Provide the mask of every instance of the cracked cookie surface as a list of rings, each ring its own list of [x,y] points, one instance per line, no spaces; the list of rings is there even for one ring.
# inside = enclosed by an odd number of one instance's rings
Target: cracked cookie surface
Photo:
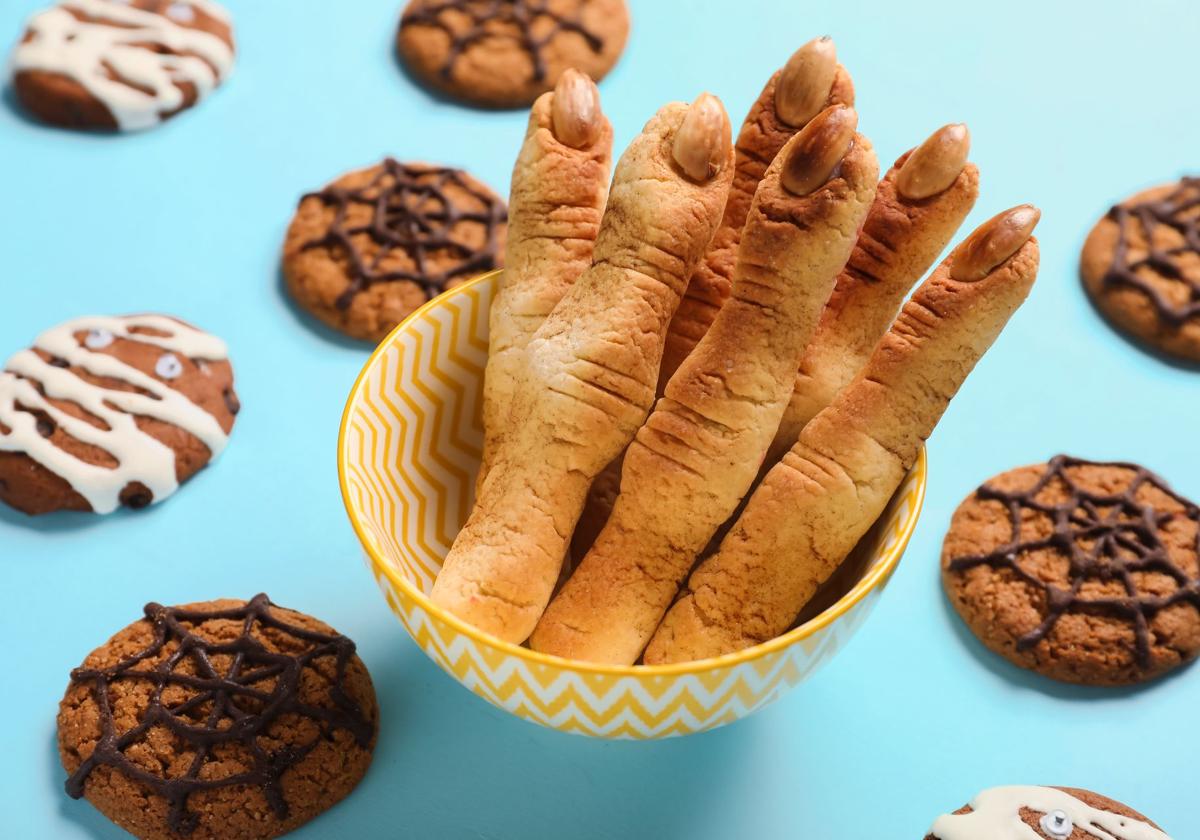
[[[967,498],[955,512],[942,551],[943,584],[952,604],[973,632],[990,649],[1022,667],[1067,682],[1096,685],[1134,684],[1157,677],[1195,658],[1200,647],[1200,510],[1150,471],[1133,464],[1091,462],[1059,455],[1048,463],[1018,468],[994,477]]]

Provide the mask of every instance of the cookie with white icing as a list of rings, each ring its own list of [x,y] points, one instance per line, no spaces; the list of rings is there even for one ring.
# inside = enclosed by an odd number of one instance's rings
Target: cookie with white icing
[[[963,809],[937,818],[924,840],[1172,840],[1169,836],[1142,814],[1107,797],[1083,789],[1033,786],[1005,786],[982,791]]]
[[[233,386],[233,374],[224,341],[174,318],[157,314],[119,317],[87,316],[59,325],[39,335],[32,348],[13,354],[0,373],[0,501],[32,516],[64,509],[108,513],[122,506],[138,509],[161,501],[223,451],[240,405]]]
[[[200,102],[228,76],[234,63],[234,42],[229,12],[211,0],[66,0],[31,17],[10,61],[14,90],[25,107],[42,121],[70,128],[133,131],[151,127]]]

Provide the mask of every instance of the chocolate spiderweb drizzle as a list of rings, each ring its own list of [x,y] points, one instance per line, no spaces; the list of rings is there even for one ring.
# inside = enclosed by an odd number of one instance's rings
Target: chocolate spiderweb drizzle
[[[343,636],[326,634],[288,624],[269,612],[270,600],[262,593],[243,606],[215,611],[187,610],[150,603],[143,609],[154,630],[154,640],[144,649],[108,669],[79,668],[72,672],[72,682],[92,683],[92,694],[100,710],[101,736],[93,752],[67,780],[66,791],[73,798],[82,797],[87,776],[99,765],[109,766],[165,799],[169,805],[168,825],[174,833],[187,834],[195,829],[199,817],[188,809],[188,798],[193,792],[242,785],[261,787],[274,814],[282,820],[290,813],[281,785],[283,775],[337,729],[349,731],[361,747],[368,748],[375,726],[343,688],[347,665],[356,650],[353,642]],[[168,778],[146,771],[131,761],[124,752],[158,726],[196,750],[190,766],[182,776]],[[155,686],[148,705],[136,727],[118,733],[110,700],[111,686],[125,681],[145,681]],[[315,721],[321,733],[309,743],[287,745],[268,752],[258,741],[282,715],[299,716]],[[328,692],[335,708],[323,708],[300,702],[301,673],[322,657],[334,657],[337,671]],[[254,757],[252,770],[215,779],[202,778],[202,771],[214,747],[239,743]],[[216,619],[242,621],[242,633],[234,641],[211,642],[183,626]],[[250,634],[256,626],[272,629],[311,646],[303,654],[273,653]],[[195,695],[171,706],[162,699],[163,690],[174,685],[195,691]],[[214,666],[212,655],[228,655],[232,660],[224,675]],[[176,646],[162,662],[154,666],[138,667],[164,652],[172,643]],[[205,706],[211,706],[200,725],[186,715],[202,712]],[[175,670],[184,661],[192,663],[195,675]],[[242,704],[248,701],[261,706],[258,712],[247,711]],[[273,679],[273,687],[266,691],[255,685]]]
[[[550,9],[550,0],[433,0],[422,5],[411,7],[402,17],[401,26],[422,25],[439,28],[449,36],[450,46],[446,60],[440,72],[446,78],[450,78],[456,61],[473,44],[490,39],[505,39],[515,41],[529,55],[533,65],[532,80],[540,82],[546,79],[547,69],[543,50],[559,32],[574,32],[581,36],[595,54],[603,49],[603,39],[583,25],[578,12],[571,16]],[[452,27],[443,16],[448,11],[467,16],[469,22],[464,28]],[[534,37],[534,27],[540,19],[550,24],[540,36]],[[584,0],[579,0],[578,6],[584,6]]]
[[[1029,649],[1045,639],[1061,617],[1070,612],[1105,613],[1132,622],[1136,638],[1137,664],[1144,670],[1150,666],[1150,622],[1159,611],[1183,601],[1200,609],[1200,578],[1191,578],[1169,555],[1159,536],[1160,529],[1178,516],[1198,523],[1195,551],[1200,555],[1200,508],[1172,491],[1160,477],[1138,465],[1123,463],[1096,463],[1061,455],[1052,459],[1036,483],[1026,491],[1006,492],[985,484],[976,491],[977,498],[998,501],[1007,508],[1012,534],[1010,541],[987,554],[959,557],[949,563],[950,570],[961,571],[983,565],[1009,571],[1045,596],[1046,614],[1041,624],[1018,640],[1018,649]],[[1116,467],[1134,473],[1123,492],[1108,494],[1092,492],[1080,487],[1065,471],[1080,466]],[[1022,554],[1043,549],[1052,549],[1070,560],[1069,590],[1046,582],[1025,570],[1019,561]],[[1160,596],[1140,593],[1134,575],[1138,572],[1159,572],[1173,579],[1177,588],[1170,595]],[[1043,539],[1021,540],[1022,514],[1030,510],[1050,517],[1054,531]],[[1136,499],[1139,488],[1149,485],[1182,505],[1183,512],[1164,512]],[[1126,594],[1122,597],[1090,597],[1080,593],[1087,580],[1121,582]],[[1050,483],[1057,480],[1068,490],[1069,498],[1057,504],[1041,503],[1037,498]]]
[[[304,195],[300,201],[313,197],[336,209],[335,217],[324,235],[303,244],[304,249],[323,247],[341,249],[349,260],[350,285],[335,302],[340,309],[347,309],[355,296],[376,283],[406,281],[419,285],[430,298],[441,292],[452,279],[493,270],[497,264],[496,229],[508,219],[505,205],[494,196],[469,184],[460,171],[449,168],[404,164],[387,157],[368,184],[354,189],[332,185],[319,192]],[[456,228],[469,222],[484,226],[484,243],[476,248],[455,238]],[[447,192],[448,186],[467,193],[483,206],[480,210],[461,210]],[[382,262],[395,251],[406,253],[413,265],[412,269],[381,269]],[[355,205],[370,209],[370,219],[362,224],[349,224],[348,210]],[[369,259],[354,237],[366,234],[379,248]],[[443,270],[434,270],[433,262],[450,262]]]
[[[1165,197],[1126,206],[1118,205],[1110,209],[1108,217],[1117,223],[1118,235],[1111,265],[1104,277],[1104,283],[1109,286],[1126,286],[1142,292],[1152,303],[1162,320],[1176,327],[1181,326],[1189,319],[1200,315],[1200,280],[1188,277],[1179,261],[1180,256],[1190,254],[1200,259],[1200,178],[1182,178],[1177,188]],[[1148,268],[1159,277],[1183,284],[1187,290],[1187,301],[1175,303],[1138,271]],[[1147,254],[1140,259],[1130,259],[1130,237],[1134,225],[1139,225],[1146,242]],[[1171,228],[1182,237],[1183,243],[1175,247],[1163,248],[1155,243],[1155,233],[1162,227]]]

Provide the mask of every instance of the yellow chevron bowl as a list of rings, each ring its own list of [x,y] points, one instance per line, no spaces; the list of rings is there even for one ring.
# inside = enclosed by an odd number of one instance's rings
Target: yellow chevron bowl
[[[864,621],[896,567],[917,522],[927,481],[924,452],[873,530],[856,550],[852,576],[826,598],[829,606],[785,635],[747,650],[717,658],[670,666],[602,666],[545,655],[499,640],[459,620],[430,601],[427,594],[445,556],[470,509],[481,444],[480,402],[488,347],[488,312],[497,281],[495,272],[459,286],[428,303],[399,325],[370,357],[350,394],[341,426],[338,459],[341,490],[351,522],[364,547],[369,566],[388,603],[417,644],[439,666],[479,696],[521,718],[562,731],[606,738],[650,739],[698,732],[733,722],[773,702],[834,656]]]

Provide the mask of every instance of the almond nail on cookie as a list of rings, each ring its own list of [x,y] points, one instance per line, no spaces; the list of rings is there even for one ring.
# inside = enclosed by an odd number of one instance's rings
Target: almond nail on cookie
[[[978,168],[967,162],[969,135],[965,125],[951,124],[936,131],[917,148],[900,157],[883,179],[848,263],[840,275],[811,342],[800,363],[793,394],[767,458],[768,469],[793,445],[803,427],[856,375],[896,315],[905,296],[944,249],[974,205],[979,191]]]
[[[531,111],[527,132],[512,173],[506,266],[490,311],[490,344],[483,399],[484,446],[479,485],[488,472],[498,440],[507,433],[512,396],[524,366],[526,345],[564,294],[591,263],[592,251],[607,197],[612,155],[612,128],[601,110],[599,93],[593,81],[579,71],[567,70],[559,79],[554,91],[540,96]]]
[[[533,649],[570,658],[616,664],[634,664],[700,552],[747,492],[792,391],[795,369],[874,197],[879,167],[869,141],[854,132],[858,118],[851,107],[832,106],[817,116],[783,148],[759,185],[741,239],[731,296],[700,343],[667,384],[665,393],[625,454],[619,495],[611,517],[596,542],[544,614],[529,642]],[[704,172],[704,161],[697,157],[695,172]]]
[[[1028,294],[1038,271],[1038,245],[1030,235],[1040,213],[1024,204],[993,217],[964,241],[914,294],[854,380],[804,428],[797,443],[767,475],[715,555],[700,564],[649,643],[644,657],[647,664],[678,662],[720,655],[757,644],[786,632],[817,588],[840,564],[881,513],[962,382]]]
[[[690,106],[676,102],[661,109],[621,157],[594,249],[592,264],[568,290],[527,346],[527,361],[513,391],[509,433],[496,449],[492,468],[482,486],[476,506],[448,554],[430,594],[433,600],[451,613],[506,641],[526,640],[548,602],[590,483],[628,444],[645,419],[653,402],[666,329],[698,260],[703,256],[719,223],[733,173],[733,157],[728,120],[716,97],[700,96]]]
[[[686,294],[671,324],[660,374],[659,392],[710,326],[717,312],[729,296],[739,240],[755,192],[769,165],[792,136],[825,107],[837,104],[852,106],[854,102],[853,84],[848,73],[837,61],[834,43],[828,36],[812,40],[800,47],[782,68],[770,78],[744,120],[735,145],[735,174],[721,224],[705,257],[691,277]]]

